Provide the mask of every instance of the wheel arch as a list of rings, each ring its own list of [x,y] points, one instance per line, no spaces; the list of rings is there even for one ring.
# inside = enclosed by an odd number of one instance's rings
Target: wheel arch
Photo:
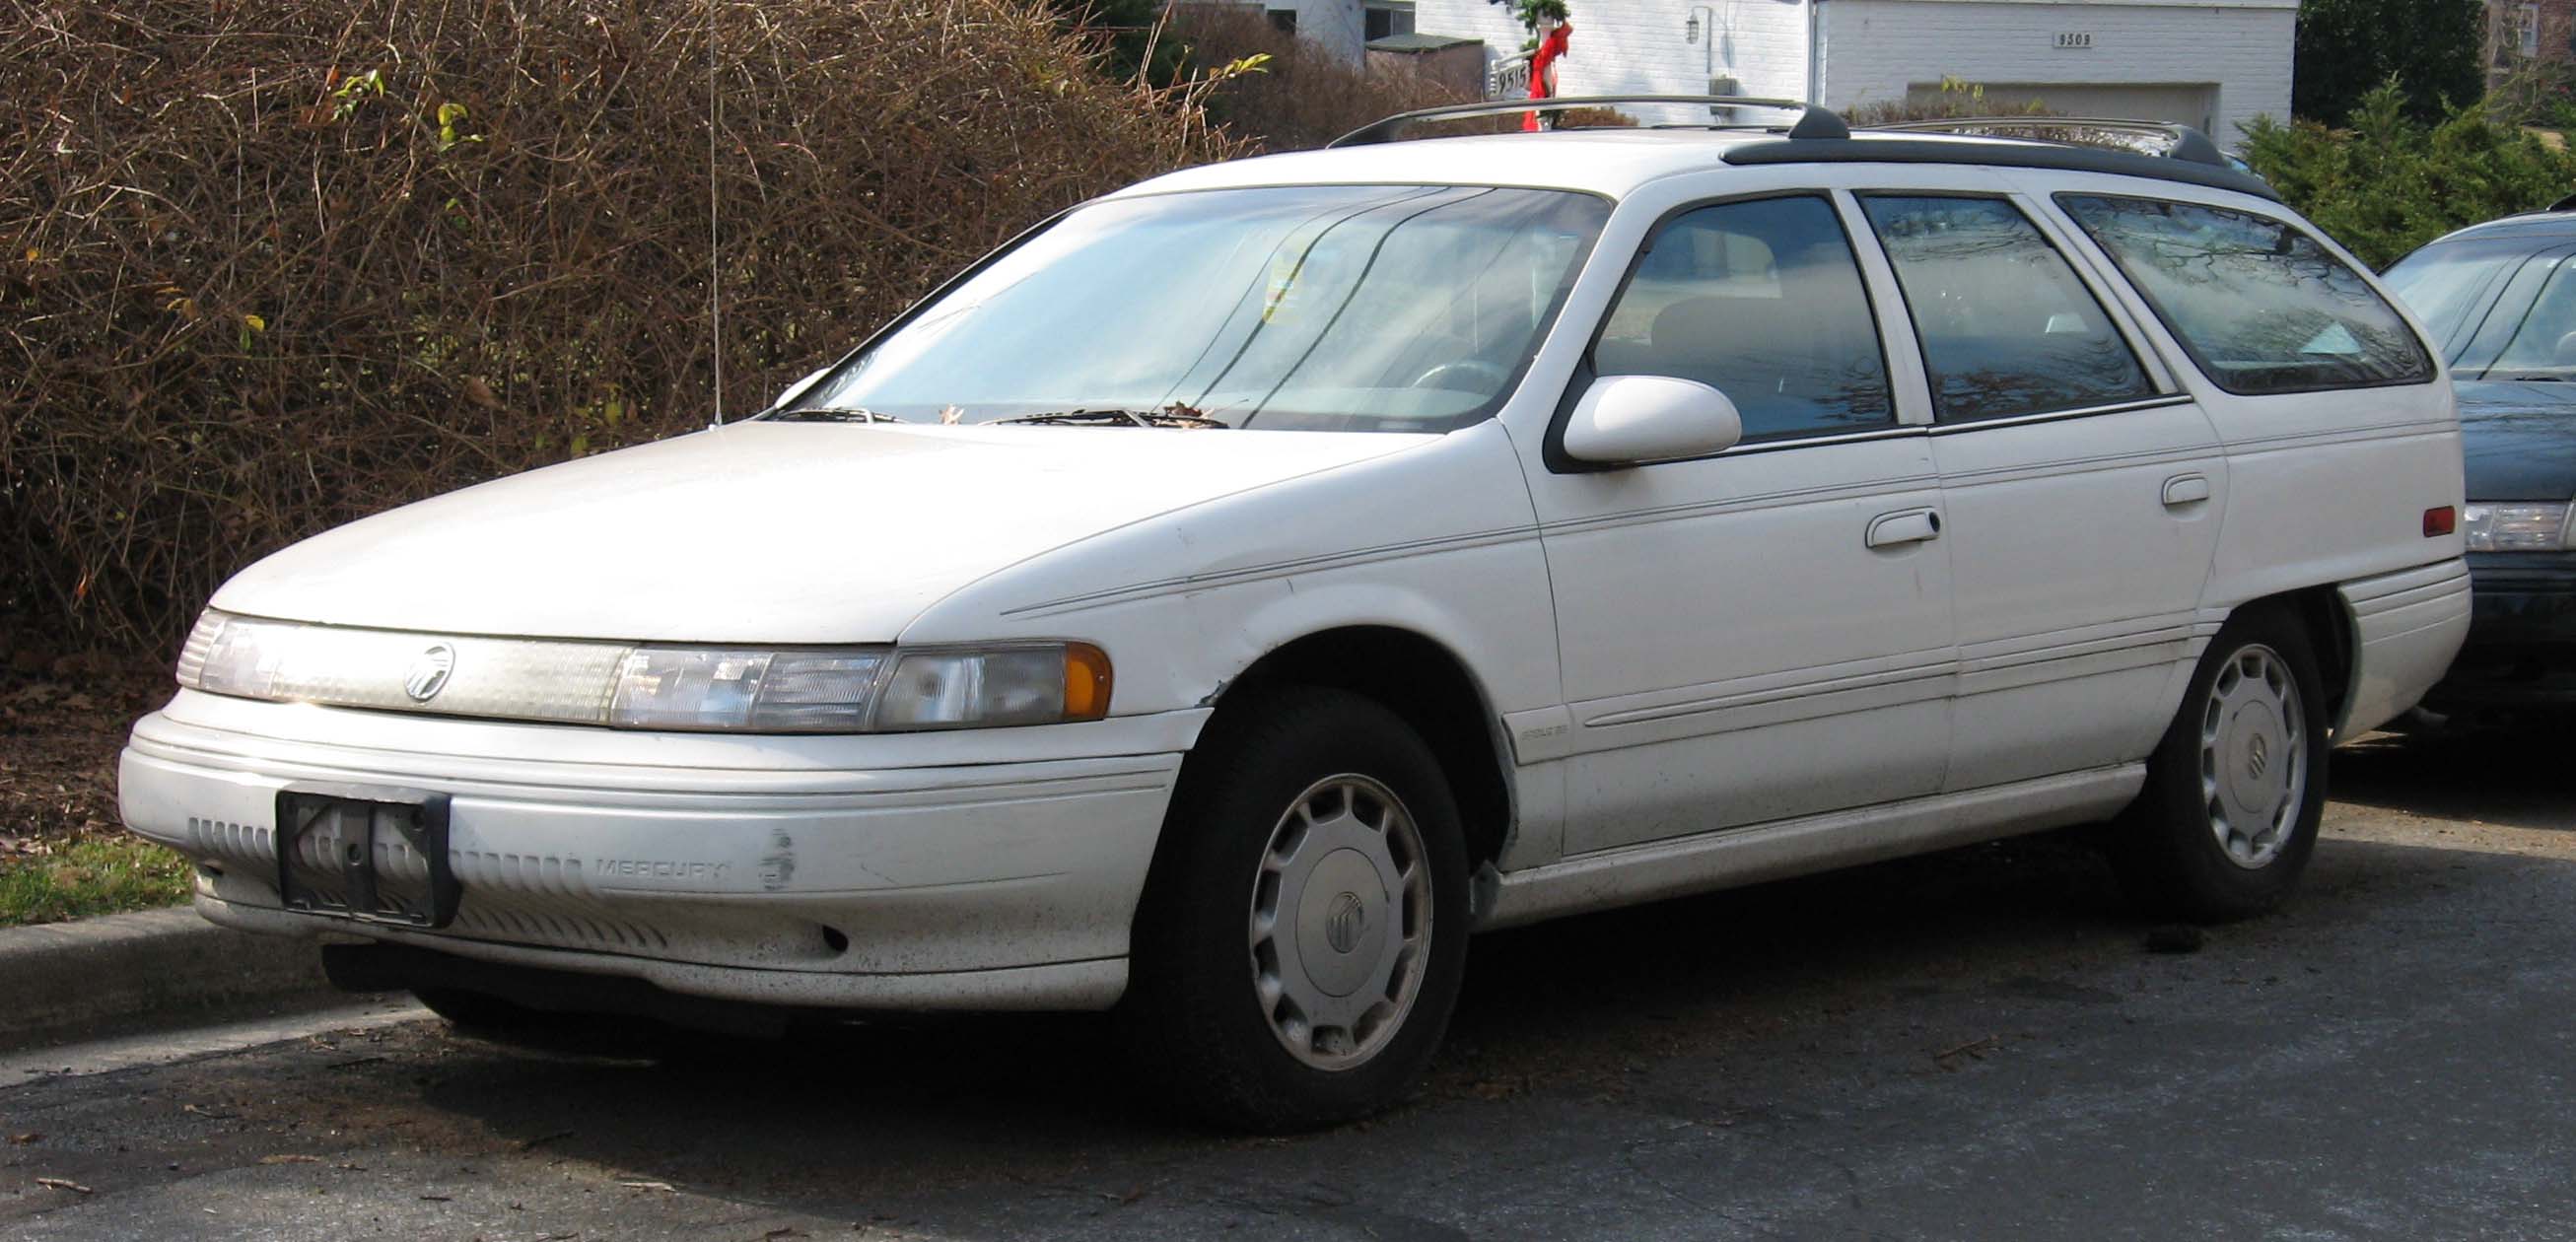
[[[2230,618],[2265,609],[2283,611],[2298,624],[2310,641],[2325,696],[2325,718],[2330,724],[2329,736],[2340,741],[2340,726],[2350,710],[2359,644],[2358,622],[2334,583],[2290,590],[2246,601],[2230,611]]]
[[[2358,624],[2348,603],[2333,585],[2314,587],[2291,593],[2286,602],[2293,608],[2310,638],[2317,658],[2319,675],[2326,695],[2330,738],[2340,740],[2341,727],[2351,709],[2360,646]]]
[[[1510,843],[1517,821],[1507,740],[1487,689],[1454,649],[1419,632],[1395,626],[1371,624],[1341,626],[1309,633],[1272,647],[1224,685],[1214,699],[1211,726],[1232,712],[1253,710],[1268,692],[1287,686],[1309,686],[1343,690],[1366,697],[1396,714],[1429,746],[1447,776],[1458,805],[1472,872],[1498,860]]]

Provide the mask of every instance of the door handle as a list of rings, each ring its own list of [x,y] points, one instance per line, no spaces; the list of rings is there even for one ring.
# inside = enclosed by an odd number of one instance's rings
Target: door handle
[[[2212,494],[2209,482],[2204,474],[2192,473],[2172,477],[2165,481],[2162,492],[2162,503],[2170,509],[2207,501]]]
[[[1871,521],[1866,531],[1866,546],[1874,549],[1926,542],[1937,538],[1942,527],[1938,510],[1923,508],[1880,515]]]

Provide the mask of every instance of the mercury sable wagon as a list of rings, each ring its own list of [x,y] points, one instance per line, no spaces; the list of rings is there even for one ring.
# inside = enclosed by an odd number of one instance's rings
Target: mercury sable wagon
[[[137,724],[121,770],[127,823],[195,860],[198,909],[227,927],[322,940],[352,986],[407,986],[460,1022],[583,1005],[692,1016],[808,1011],[1118,1009],[1162,1079],[1212,1118],[1270,1128],[1348,1119],[1397,1099],[1440,1042],[1474,931],[2061,826],[2106,821],[2115,865],[2139,898],[2182,917],[2244,917],[2283,899],[2314,847],[2331,745],[2408,709],[2450,660],[2468,619],[2458,427],[2444,365],[2358,263],[2187,130],[2161,155],[1998,137],[1860,132],[1811,109],[1776,127],[1637,128],[1405,140],[1402,117],[1323,150],[1182,170],[1070,210],[989,257],[753,419],[481,485],[360,521],[270,556],[225,584],[184,646],[175,699]]]

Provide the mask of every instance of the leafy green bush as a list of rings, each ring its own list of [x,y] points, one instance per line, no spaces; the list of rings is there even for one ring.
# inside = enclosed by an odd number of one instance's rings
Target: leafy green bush
[[[2418,121],[2439,120],[2447,107],[2475,102],[2485,87],[2479,61],[2488,21],[2483,0],[2303,0],[2297,19],[2292,115],[2332,124],[2344,122],[2374,89],[2393,77],[2407,97],[2407,112]]]
[[[2363,96],[2347,128],[2332,128],[2304,119],[2285,126],[2264,117],[2247,129],[2243,157],[2293,205],[2370,264],[2382,268],[2424,242],[2458,227],[2545,206],[2576,191],[2576,154],[2552,147],[2530,132],[2497,122],[2482,105],[2454,108],[2433,124],[2412,119],[2405,93],[2391,81]]]

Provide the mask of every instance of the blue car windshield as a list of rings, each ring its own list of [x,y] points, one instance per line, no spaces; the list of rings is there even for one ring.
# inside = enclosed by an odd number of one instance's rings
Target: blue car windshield
[[[1511,393],[1610,211],[1605,200],[1571,192],[1473,187],[1299,186],[1200,191],[1105,201],[1072,212],[937,297],[772,415],[885,417],[908,422],[980,422],[1119,410],[1198,425],[1332,431],[1443,431],[1489,417]]]
[[[2564,237],[2535,240],[2527,238],[2474,239],[2426,246],[2409,255],[2383,273],[2382,279],[2424,323],[2429,339],[2435,343],[2453,342],[2465,316],[2476,307],[2492,281],[2516,268],[2537,251],[2565,243]]]

